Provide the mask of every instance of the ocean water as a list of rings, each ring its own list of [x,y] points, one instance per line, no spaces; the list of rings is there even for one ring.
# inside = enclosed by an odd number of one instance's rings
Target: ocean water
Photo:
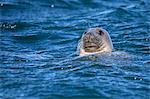
[[[3,99],[75,99],[145,99],[150,99],[150,0],[0,0],[0,98]],[[114,50],[111,55],[97,55],[93,56],[79,57],[76,51],[79,39],[80,39],[83,32],[89,27],[102,27],[108,31],[112,39]]]

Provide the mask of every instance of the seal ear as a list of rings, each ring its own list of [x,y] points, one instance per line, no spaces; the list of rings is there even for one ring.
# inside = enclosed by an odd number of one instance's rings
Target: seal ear
[[[99,30],[98,33],[100,35],[104,35],[104,32],[101,30]]]

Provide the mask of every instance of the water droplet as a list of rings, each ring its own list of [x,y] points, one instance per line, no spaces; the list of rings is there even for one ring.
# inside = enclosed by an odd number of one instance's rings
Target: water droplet
[[[147,38],[144,40],[149,41],[149,39]]]
[[[53,8],[54,6],[52,3],[51,7]]]
[[[0,5],[2,7],[4,4],[2,2]]]
[[[13,29],[17,26],[15,25],[14,25],[9,28]]]

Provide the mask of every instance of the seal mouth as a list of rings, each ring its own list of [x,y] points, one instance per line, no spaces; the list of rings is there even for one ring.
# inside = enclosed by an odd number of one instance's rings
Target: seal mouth
[[[100,47],[96,44],[92,43],[85,43],[84,50],[87,52],[96,52],[99,48]]]
[[[98,48],[98,46],[97,45],[92,43],[93,44],[88,44],[84,47],[87,48]]]

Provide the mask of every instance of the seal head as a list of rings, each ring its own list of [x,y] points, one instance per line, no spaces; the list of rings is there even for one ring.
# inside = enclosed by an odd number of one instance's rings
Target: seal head
[[[86,30],[84,34],[83,34],[79,43],[78,49],[79,53],[81,56],[91,54],[98,53],[107,52],[111,52],[113,48],[113,45],[110,37],[107,31],[101,28],[91,28],[87,30]]]

